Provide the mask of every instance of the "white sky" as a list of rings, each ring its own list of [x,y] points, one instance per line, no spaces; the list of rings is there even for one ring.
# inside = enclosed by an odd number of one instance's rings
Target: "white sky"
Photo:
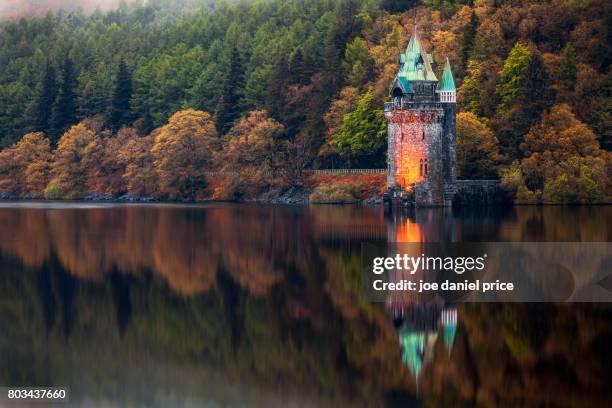
[[[119,0],[0,0],[0,19],[17,17],[25,15],[39,14],[43,14],[48,10],[54,10],[63,9],[70,10],[79,7],[86,11],[94,10],[97,7],[104,9],[112,8],[118,5]]]

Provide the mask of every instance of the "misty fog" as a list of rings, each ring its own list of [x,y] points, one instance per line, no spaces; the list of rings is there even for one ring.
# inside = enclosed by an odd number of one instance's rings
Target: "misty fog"
[[[13,18],[24,16],[40,15],[50,10],[56,11],[59,10],[71,11],[77,8],[87,12],[93,11],[97,8],[104,10],[116,7],[121,0],[0,0],[0,19]]]

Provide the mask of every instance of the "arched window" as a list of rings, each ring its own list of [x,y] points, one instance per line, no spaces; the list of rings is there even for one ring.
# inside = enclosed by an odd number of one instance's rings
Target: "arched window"
[[[420,159],[420,176],[423,176],[423,159]]]
[[[428,175],[428,159],[425,159],[424,167],[424,171],[425,175]]]
[[[423,129],[422,132],[422,140],[426,139],[425,138],[425,129]]]

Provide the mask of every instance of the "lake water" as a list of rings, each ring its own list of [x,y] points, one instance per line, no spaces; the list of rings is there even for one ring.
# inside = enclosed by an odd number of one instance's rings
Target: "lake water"
[[[136,406],[383,406],[432,405],[467,406],[572,405],[612,404],[612,307],[607,304],[464,304],[439,310],[413,308],[400,316],[384,305],[365,301],[359,287],[362,242],[419,241],[612,241],[612,207],[525,207],[464,211],[444,209],[386,212],[381,208],[342,206],[201,205],[133,205],[0,202],[0,386],[68,386],[73,405]]]

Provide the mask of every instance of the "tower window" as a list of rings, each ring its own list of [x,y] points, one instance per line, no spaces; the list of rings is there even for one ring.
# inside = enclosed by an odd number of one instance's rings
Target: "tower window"
[[[428,159],[425,159],[424,166],[424,171],[425,175],[428,175]]]
[[[422,140],[426,139],[425,138],[425,129],[423,129],[422,132]]]
[[[423,176],[423,159],[420,159],[420,176]]]

